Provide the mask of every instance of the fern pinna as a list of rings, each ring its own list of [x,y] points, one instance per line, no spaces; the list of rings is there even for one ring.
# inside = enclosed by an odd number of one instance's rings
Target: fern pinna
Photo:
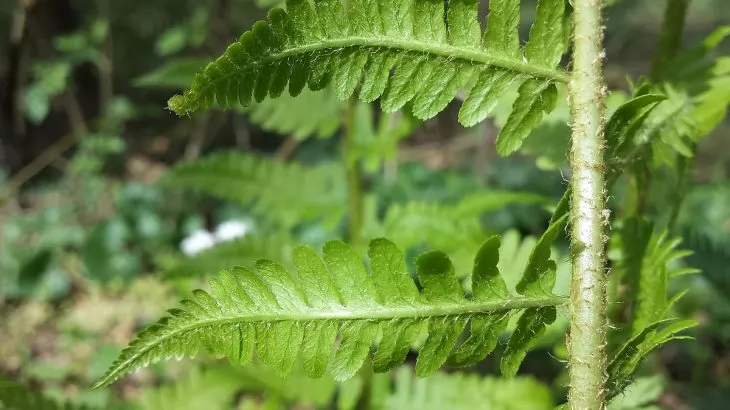
[[[522,312],[502,359],[502,372],[511,375],[515,373],[530,346],[555,319],[557,307],[565,304],[565,299],[552,294],[555,278],[555,262],[549,260],[551,244],[565,220],[553,226],[536,246],[515,295],[509,291],[497,269],[500,242],[497,236],[486,241],[475,257],[470,296],[466,295],[447,256],[436,250],[422,255],[416,261],[419,288],[408,273],[403,255],[393,243],[384,239],[372,240],[368,249],[370,275],[360,256],[342,241],[330,241],[323,248],[323,259],[308,247],[297,247],[293,253],[296,275],[272,261],[260,260],[254,272],[239,267],[224,271],[211,283],[211,293],[196,290],[194,299],[182,301],[182,308],[171,310],[170,315],[139,334],[95,387],[100,387],[137,368],[162,359],[196,355],[201,348],[237,364],[251,362],[255,350],[259,360],[272,366],[281,374],[287,374],[300,356],[308,376],[320,377],[328,367],[337,380],[349,379],[362,366],[373,344],[377,345],[373,358],[373,369],[378,372],[390,370],[405,360],[406,355],[424,332],[428,336],[419,350],[416,371],[421,376],[431,374],[443,365],[466,366],[484,359],[495,347],[511,316]],[[455,347],[468,324],[469,336]],[[330,364],[331,349],[336,345],[336,351]]]
[[[566,48],[569,29],[565,0],[539,0],[535,19],[526,46],[521,47],[518,34],[520,0],[492,0],[486,30],[483,35],[478,19],[478,0],[315,0],[288,0],[285,9],[271,9],[267,21],[259,21],[223,54],[196,76],[190,89],[169,101],[170,108],[181,116],[216,105],[224,109],[280,96],[287,87],[292,96],[299,95],[305,87],[318,91],[331,83],[340,99],[348,99],[360,84],[359,99],[368,102],[381,98],[381,106],[386,111],[395,111],[410,102],[415,116],[422,119],[432,118],[454,99],[459,88],[469,91],[459,114],[460,123],[471,127],[487,117],[510,86],[519,86],[519,93],[510,116],[497,139],[498,151],[504,155],[515,152],[545,114],[553,110],[557,99],[556,83],[567,82],[568,76],[557,66]]]

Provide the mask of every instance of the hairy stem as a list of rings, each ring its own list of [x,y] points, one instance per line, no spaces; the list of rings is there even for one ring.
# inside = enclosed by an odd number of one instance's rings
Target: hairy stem
[[[601,409],[605,407],[607,362],[606,357],[606,275],[604,271],[605,259],[602,211],[605,204],[605,166],[602,153],[604,142],[604,105],[605,88],[602,76],[602,62],[604,54],[602,48],[603,33],[602,20],[603,0],[573,0],[575,23],[573,65],[569,86],[572,117],[572,146],[571,150],[572,186],[571,210],[572,234],[571,242],[572,254],[572,282],[570,300],[571,325],[568,345],[570,356],[569,370],[570,374],[569,408],[584,410]]]
[[[690,0],[667,0],[668,2],[664,18],[659,45],[654,57],[651,70],[651,78],[656,81],[660,78],[666,62],[675,57],[681,46],[681,42],[684,29],[686,15]]]
[[[355,121],[357,102],[354,98],[350,98],[345,112],[345,116],[343,146],[343,158],[347,176],[348,202],[348,239],[351,244],[354,244],[361,239],[361,235],[363,215],[363,203],[361,185],[361,174],[358,161],[351,158],[352,153],[355,147]]]

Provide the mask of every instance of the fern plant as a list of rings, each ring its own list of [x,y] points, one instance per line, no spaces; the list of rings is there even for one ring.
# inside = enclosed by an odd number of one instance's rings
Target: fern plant
[[[341,100],[349,100],[345,122],[351,125],[355,93],[364,102],[377,101],[386,113],[408,107],[417,119],[433,118],[463,90],[459,121],[469,127],[485,119],[512,86],[518,93],[495,144],[500,155],[512,154],[557,102],[557,83],[568,84],[571,116],[570,185],[554,211],[550,224],[533,248],[515,294],[509,291],[498,268],[500,239],[488,238],[475,255],[469,286],[462,286],[446,253],[432,250],[416,258],[416,275],[409,274],[401,249],[383,238],[370,241],[367,264],[351,247],[337,240],[325,244],[322,257],[307,247],[294,248],[292,259],[296,274],[273,261],[260,260],[251,268],[231,267],[210,282],[210,292],[199,290],[168,316],[139,334],[95,386],[102,387],[133,370],[159,360],[192,356],[205,349],[236,364],[250,363],[254,354],[281,374],[287,374],[299,359],[307,375],[317,377],[329,371],[337,381],[351,378],[371,356],[373,371],[383,373],[402,363],[411,349],[417,352],[416,375],[428,376],[444,365],[469,367],[493,351],[510,318],[519,315],[501,360],[501,373],[514,376],[529,349],[564,307],[571,323],[567,336],[569,384],[567,408],[602,409],[630,383],[644,358],[660,345],[685,337],[681,332],[695,325],[692,321],[673,321],[669,314],[673,299],[667,298],[668,262],[683,255],[672,251],[676,243],[644,230],[633,249],[630,227],[642,228],[642,206],[624,216],[625,269],[635,304],[626,332],[608,343],[605,227],[612,223],[606,193],[626,171],[631,178],[647,168],[647,146],[657,147],[653,117],[664,115],[663,105],[674,98],[668,87],[658,87],[659,74],[632,87],[633,98],[617,109],[606,123],[603,101],[606,93],[602,75],[602,0],[539,0],[525,46],[519,38],[520,0],[490,0],[486,31],[480,28],[477,0],[287,0],[285,8],[275,8],[194,78],[191,88],[169,100],[169,108],[181,116],[216,106],[222,109],[239,108],[287,93],[296,98],[306,88],[315,91],[330,87]],[[177,186],[199,187],[251,203],[264,212],[281,191],[230,190],[239,181],[223,168],[219,186],[204,179],[177,179]],[[551,259],[551,245],[569,222],[572,278],[570,299],[553,294],[557,262]],[[315,189],[302,193],[304,183],[297,172],[285,175],[293,183],[291,204],[304,204],[295,218],[307,218],[309,209],[333,204]],[[671,40],[661,48],[656,61],[660,69],[677,54],[679,28],[666,23],[663,35]],[[351,213],[360,214],[357,167],[349,167],[347,187]],[[470,214],[468,203],[452,210],[451,224],[461,224]],[[683,15],[687,3],[670,1],[668,16]],[[569,71],[558,66],[567,50],[573,50]],[[352,127],[346,127],[345,146],[352,145]],[[691,99],[702,106],[703,96]],[[680,153],[682,146],[669,144]]]
[[[311,248],[299,247],[292,252],[298,281],[279,264],[263,260],[257,263],[255,273],[241,268],[223,271],[219,278],[211,281],[211,294],[196,290],[194,299],[185,300],[181,309],[170,311],[171,315],[138,336],[96,386],[100,387],[141,366],[165,358],[191,356],[203,348],[238,365],[249,363],[256,349],[258,359],[272,366],[282,375],[287,374],[301,355],[306,374],[319,378],[328,368],[336,380],[345,380],[353,376],[369,355],[371,345],[377,342],[372,368],[377,372],[387,371],[401,363],[418,336],[425,331],[429,335],[419,352],[416,371],[421,376],[431,374],[447,362],[457,366],[467,366],[485,358],[494,348],[511,315],[521,313],[517,330],[513,333],[501,363],[502,372],[507,375],[515,374],[530,345],[555,318],[557,307],[565,305],[565,299],[552,294],[555,277],[555,262],[549,259],[549,246],[562,224],[556,224],[536,247],[517,289],[519,295],[510,294],[497,270],[499,239],[495,237],[485,243],[475,258],[470,297],[465,294],[454,273],[453,265],[445,254],[435,251],[421,255],[417,261],[419,289],[405,268],[403,255],[394,244],[384,239],[372,240],[368,250],[370,275],[358,255],[342,241],[330,241],[323,248],[323,260]],[[468,324],[470,337],[454,350],[455,343]],[[337,349],[330,364],[331,350],[337,344]],[[379,337],[386,328],[390,337]]]
[[[483,33],[477,20],[478,2],[474,0],[457,0],[445,2],[438,0],[354,1],[344,4],[338,0],[315,1],[296,0],[287,2],[286,10],[277,8],[271,10],[268,21],[258,22],[219,58],[195,78],[190,89],[170,100],[170,108],[182,116],[216,105],[224,109],[280,96],[288,86],[290,95],[298,96],[306,86],[313,90],[323,89],[331,82],[339,99],[348,99],[360,83],[359,99],[368,102],[381,98],[384,111],[396,111],[411,101],[416,118],[428,119],[440,112],[462,87],[470,90],[460,112],[460,121],[468,127],[486,118],[507,88],[514,84],[520,85],[512,114],[501,131],[497,144],[500,153],[508,154],[516,150],[545,113],[553,110],[557,97],[556,82],[568,82],[568,77],[557,65],[568,44],[569,25],[563,0],[544,0],[539,2],[529,42],[521,49],[518,35],[519,1],[492,1],[487,30]]]

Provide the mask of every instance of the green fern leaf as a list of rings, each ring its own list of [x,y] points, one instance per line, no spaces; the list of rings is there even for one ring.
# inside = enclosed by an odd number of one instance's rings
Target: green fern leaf
[[[298,140],[303,140],[311,136],[319,138],[328,138],[334,135],[340,125],[344,104],[336,99],[331,89],[329,88],[319,92],[304,91],[295,98],[284,94],[279,99],[267,99],[248,108],[250,121],[266,130],[271,131],[284,135],[288,135]],[[312,107],[318,107],[314,111]]]
[[[730,57],[726,56],[712,58],[712,53],[730,34],[730,26],[723,26],[713,32],[698,46],[681,54],[667,64],[662,75],[663,82],[656,87],[670,98],[660,104],[649,117],[641,132],[642,140],[653,140],[652,157],[657,165],[664,164],[675,166],[676,154],[692,158],[695,144],[719,125],[727,115],[727,108],[730,103]]]
[[[371,273],[367,270],[359,256],[343,242],[331,241],[324,246],[322,259],[310,248],[300,247],[293,252],[298,275],[294,276],[276,263],[264,260],[257,262],[255,272],[240,268],[223,271],[219,278],[211,281],[211,293],[200,290],[194,292],[194,298],[183,301],[182,308],[170,310],[170,315],[142,332],[123,352],[95,387],[107,385],[126,373],[153,362],[174,357],[194,356],[203,348],[218,357],[226,357],[234,364],[250,363],[255,349],[260,359],[282,375],[289,372],[297,358],[301,356],[308,376],[320,377],[327,367],[336,380],[349,379],[362,365],[382,330],[398,336],[397,341],[380,342],[375,354],[378,370],[385,371],[403,361],[408,348],[422,331],[427,330],[427,338],[418,355],[417,372],[420,376],[431,374],[446,362],[463,330],[472,319],[469,351],[467,363],[483,357],[493,346],[497,334],[487,324],[493,322],[494,315],[509,316],[524,309],[524,329],[520,329],[507,370],[513,372],[521,361],[520,354],[539,335],[541,326],[550,321],[550,313],[566,299],[552,295],[540,296],[505,295],[498,299],[493,295],[502,293],[495,270],[494,241],[487,241],[475,262],[474,298],[467,298],[454,274],[454,267],[442,252],[429,252],[418,258],[417,265],[421,292],[405,270],[402,253],[389,241],[382,239],[370,242]],[[339,334],[339,344],[330,363],[331,350]],[[531,287],[540,278],[528,277],[526,286]]]
[[[233,201],[245,206],[252,206],[252,210],[255,214],[273,221],[283,227],[291,227],[304,221],[326,218],[325,226],[331,228],[339,222],[344,214],[345,202],[344,180],[339,177],[344,174],[334,165],[326,165],[307,167],[294,163],[290,163],[238,153],[231,152],[212,156],[192,162],[182,163],[171,169],[161,182],[165,186],[194,191]]]
[[[489,377],[481,377],[477,375],[459,373],[453,374],[437,373],[426,379],[414,378],[412,369],[404,366],[395,370],[393,392],[384,400],[382,408],[389,410],[414,409],[425,410],[435,410],[450,409],[457,410],[490,409],[500,410],[515,409],[548,410],[554,408],[554,400],[548,387],[530,378],[518,377],[508,379]]]
[[[218,369],[201,370],[196,368],[188,373],[183,377],[171,383],[152,389],[145,389],[137,405],[138,410],[173,410],[185,408],[190,409],[199,409],[222,410],[231,407],[236,393],[242,386],[241,378],[236,378],[232,372],[228,372]]]
[[[691,255],[691,251],[675,249],[682,243],[680,238],[669,239],[666,231],[658,233],[653,232],[653,224],[645,219],[630,218],[624,221],[621,233],[622,260],[618,264],[619,271],[622,275],[622,281],[630,290],[626,300],[631,300],[634,304],[631,316],[631,330],[634,335],[649,325],[664,318],[673,303],[667,296],[669,282],[671,278],[683,274],[695,272],[692,268],[672,268],[673,264],[685,257]]]
[[[165,270],[165,274],[170,278],[183,277],[202,276],[218,272],[231,266],[241,266],[252,269],[256,260],[263,259],[269,259],[280,260],[286,266],[291,265],[287,259],[291,251],[293,240],[287,233],[268,233],[264,235],[255,233],[239,239],[215,245],[214,247],[199,254],[177,260]]]
[[[469,275],[474,254],[486,238],[479,219],[480,215],[498,210],[510,205],[547,204],[550,198],[530,193],[512,191],[488,190],[465,196],[453,204],[442,204],[434,202],[419,202],[415,201],[391,205],[381,221],[369,223],[365,228],[365,237],[385,236],[404,249],[415,249],[424,245],[432,249],[439,249],[449,254],[456,267],[456,273],[459,278]]]
[[[320,408],[329,404],[340,386],[330,377],[322,377],[317,379],[309,378],[300,363],[295,364],[291,373],[284,378],[279,377],[275,371],[268,367],[257,362],[243,367],[225,367],[221,364],[220,372],[225,372],[234,380],[239,381],[245,391],[263,393],[270,397],[274,397],[293,405],[313,406]],[[352,380],[358,380],[356,375]]]
[[[650,410],[658,408],[652,404],[657,402],[666,389],[668,383],[664,375],[659,374],[652,376],[638,379],[626,388],[622,393],[611,400],[607,407],[607,410]]]
[[[168,61],[163,65],[139,77],[134,79],[134,87],[160,88],[183,89],[188,86],[198,71],[206,66],[208,61],[201,58],[177,58]]]
[[[661,102],[667,99],[666,95],[658,94],[644,94],[641,92],[649,90],[639,90],[634,98],[621,105],[612,115],[606,125],[606,139],[607,147],[604,152],[604,156],[606,163],[612,166],[611,174],[617,174],[621,168],[625,167],[626,162],[631,160],[631,151],[637,144],[635,137],[651,112]]]
[[[620,348],[608,366],[609,384],[610,388],[607,399],[615,397],[623,391],[631,382],[644,359],[654,350],[674,340],[681,340],[690,338],[679,333],[696,326],[697,322],[693,320],[674,321],[673,319],[666,319],[649,324],[629,340]]]
[[[463,125],[472,126],[487,117],[510,83],[522,84],[520,95],[504,130],[498,138],[498,151],[505,156],[517,149],[546,112],[554,108],[557,93],[555,82],[567,82],[567,75],[557,67],[564,50],[568,33],[564,30],[565,0],[539,0],[535,19],[525,49],[520,49],[517,28],[519,24],[519,0],[494,1],[490,3],[489,28],[483,36],[477,18],[478,2],[474,0],[361,0],[344,2],[340,0],[288,0],[285,10],[277,8],[270,11],[267,21],[259,21],[223,54],[196,76],[190,89],[170,100],[169,107],[181,116],[215,105],[224,109],[280,96],[287,85],[292,96],[298,95],[306,85],[313,90],[321,90],[331,83],[339,99],[348,99],[361,83],[360,98],[370,102],[382,96],[382,108],[388,112],[400,109],[411,101],[416,118],[427,119],[442,111],[462,87],[468,91],[460,116]]]

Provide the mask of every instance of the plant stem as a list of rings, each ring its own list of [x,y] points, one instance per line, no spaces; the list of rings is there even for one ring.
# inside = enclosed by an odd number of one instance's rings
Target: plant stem
[[[685,23],[685,19],[690,0],[668,0],[661,32],[660,42],[657,51],[654,56],[651,71],[651,78],[655,81],[661,77],[666,62],[675,57],[681,46],[681,42]]]
[[[656,82],[660,80],[666,63],[677,55],[681,48],[681,41],[684,30],[686,15],[690,0],[668,0],[665,13],[660,40],[657,51],[654,56],[651,74],[652,79]],[[678,164],[679,176],[674,193],[674,202],[668,223],[668,229],[673,229],[691,178],[691,174],[695,161],[695,156],[688,158],[678,155]],[[692,142],[692,150],[696,153],[696,144]]]
[[[602,151],[604,143],[604,99],[606,91],[602,76],[602,62],[604,55],[602,48],[603,34],[602,20],[603,0],[573,0],[575,29],[574,38],[573,69],[569,85],[572,117],[572,146],[571,150],[572,186],[571,210],[572,236],[571,240],[572,260],[572,282],[570,300],[571,325],[568,346],[570,357],[569,371],[570,379],[569,408],[584,410],[601,409],[605,408],[606,380],[606,336],[607,330],[606,305],[605,240],[602,214],[606,198],[604,177],[605,169]]]
[[[354,98],[350,98],[345,111],[344,133],[343,144],[343,161],[346,169],[348,196],[348,239],[351,244],[354,244],[360,240],[363,216],[363,203],[361,187],[361,174],[358,161],[350,157],[355,147],[355,134],[356,110],[357,102]]]

